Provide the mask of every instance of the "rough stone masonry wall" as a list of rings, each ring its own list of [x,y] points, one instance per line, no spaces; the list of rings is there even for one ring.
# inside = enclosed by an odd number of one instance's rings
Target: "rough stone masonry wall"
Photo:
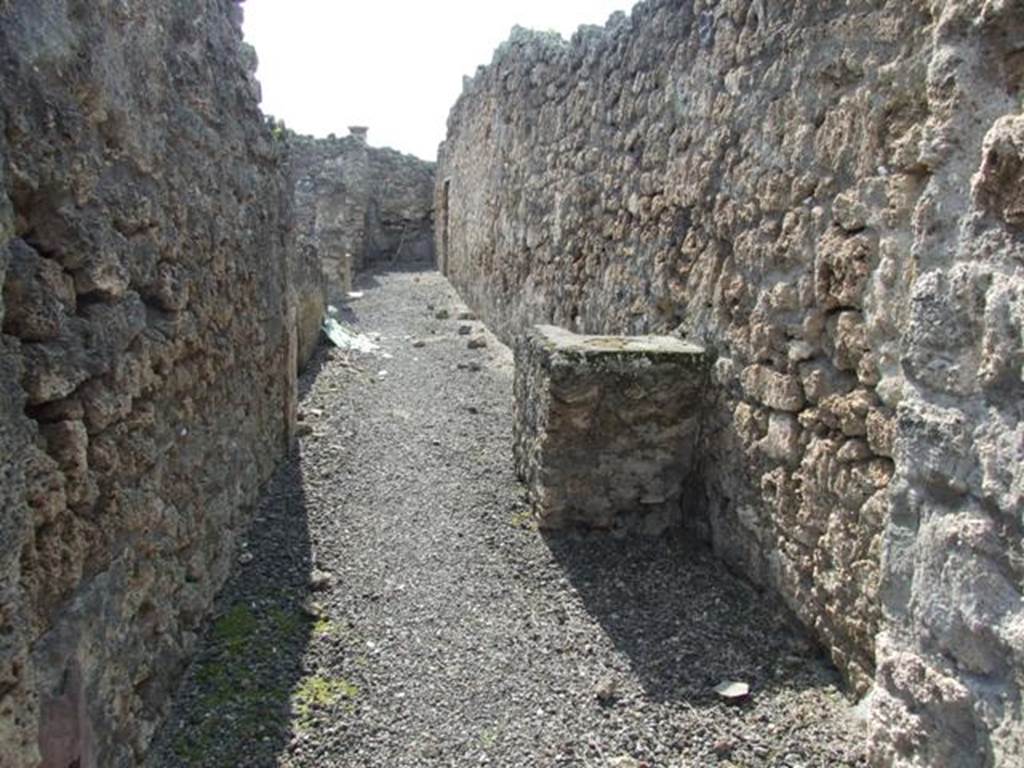
[[[293,191],[295,230],[295,248],[294,269],[290,277],[295,298],[298,366],[300,370],[310,360],[320,340],[321,326],[327,306],[328,275],[333,275],[335,284],[342,264],[338,255],[320,247],[323,236],[319,229],[321,208],[334,202],[326,178],[313,171],[319,168],[320,155],[311,151],[312,147],[274,123],[275,134],[288,142],[289,173]],[[338,215],[344,214],[343,200],[336,201]]]
[[[366,142],[366,129],[354,128],[352,135],[342,138],[317,139],[301,136],[290,137],[293,172],[295,176],[298,238],[300,251],[315,253],[324,266],[330,292],[337,292],[344,254],[351,253],[354,271],[389,263],[433,262],[433,233],[434,164],[392,150],[369,147]]]
[[[89,0],[3,0],[0,8],[0,462],[0,767],[135,766],[146,747],[228,566],[245,509],[287,446],[294,406],[294,334],[287,290],[291,194],[281,152],[260,115],[251,52],[241,47],[240,8],[228,0],[157,0],[141,3]]]
[[[1024,212],[1020,189],[1024,164],[1024,6],[1010,0],[909,1],[649,0],[602,28],[584,27],[571,40],[518,30],[466,87],[452,113],[439,160],[436,197],[439,262],[465,299],[507,340],[532,323],[546,322],[589,333],[681,332],[717,355],[704,425],[703,520],[694,521],[727,560],[778,592],[822,641],[857,693],[876,685],[871,726],[872,757],[878,765],[1009,765],[1024,757],[1020,690],[1024,687],[1022,341],[1024,314]]]

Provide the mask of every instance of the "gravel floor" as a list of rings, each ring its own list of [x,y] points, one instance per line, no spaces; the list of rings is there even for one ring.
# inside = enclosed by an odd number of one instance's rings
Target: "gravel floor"
[[[458,297],[436,272],[396,272],[364,278],[365,295],[345,311],[364,333],[377,334],[384,355],[347,355],[324,349],[304,382],[302,444],[267,489],[231,580],[218,601],[218,611],[151,753],[150,766],[618,766],[862,766],[863,733],[830,668],[792,627],[778,604],[732,576],[703,549],[676,536],[660,540],[541,535],[531,525],[511,465],[511,355],[478,324],[458,321]],[[712,689],[725,678],[749,682],[752,696],[739,706],[721,702]],[[478,335],[488,340],[483,350],[466,347]],[[458,335],[459,325],[472,325],[472,336]],[[444,308],[452,319],[434,318]]]

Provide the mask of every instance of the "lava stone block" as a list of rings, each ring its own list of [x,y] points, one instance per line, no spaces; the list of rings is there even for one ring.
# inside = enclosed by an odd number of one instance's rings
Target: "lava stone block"
[[[554,326],[536,326],[519,339],[516,346],[514,446],[515,471],[528,488],[530,502],[540,527],[552,529],[572,527],[638,530],[653,535],[680,521],[682,484],[690,473],[699,431],[702,396],[708,376],[709,360],[703,349],[670,336],[580,336]]]

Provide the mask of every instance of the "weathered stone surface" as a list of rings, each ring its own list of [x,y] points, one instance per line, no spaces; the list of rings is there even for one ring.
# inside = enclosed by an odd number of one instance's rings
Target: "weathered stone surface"
[[[638,528],[652,534],[680,521],[682,484],[692,468],[699,427],[700,404],[707,378],[707,359],[703,349],[668,336],[628,337],[580,336],[552,326],[536,326],[516,343],[514,450],[517,474],[525,481],[540,527]]]
[[[289,305],[291,191],[284,172],[284,148],[274,140],[257,107],[257,86],[241,54],[240,9],[232,2],[73,3],[7,0],[0,7],[0,510],[0,767],[137,766],[189,653],[204,616],[226,573],[245,504],[250,503],[289,441],[295,382],[294,307]]]
[[[700,452],[705,518],[694,520],[720,554],[755,580],[775,587],[824,644],[857,692],[875,688],[871,743],[876,765],[1010,765],[1024,761],[1022,595],[1022,310],[1021,172],[1024,5],[986,0],[768,3],[649,0],[602,28],[582,27],[570,41],[520,29],[470,81],[451,114],[436,187],[438,262],[474,310],[506,340],[535,323],[554,323],[585,333],[663,333],[678,329],[716,354]]]
[[[392,150],[369,147],[366,142],[367,128],[354,128],[346,138],[315,139],[310,137],[289,135],[292,170],[294,174],[299,250],[312,263],[318,260],[322,263],[331,296],[342,293],[345,254],[351,254],[352,269],[359,271],[383,263],[433,262],[434,257],[433,242],[433,206],[434,164]]]

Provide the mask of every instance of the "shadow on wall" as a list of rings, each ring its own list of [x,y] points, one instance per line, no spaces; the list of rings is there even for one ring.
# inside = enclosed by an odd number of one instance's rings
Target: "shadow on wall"
[[[242,536],[234,571],[217,600],[215,617],[200,642],[200,649],[182,684],[169,719],[153,743],[147,765],[153,768],[185,767],[228,768],[277,764],[303,721],[303,694],[306,676],[301,662],[320,621],[310,604],[313,564],[308,526],[305,485],[297,452],[293,452],[267,485],[248,531]],[[319,367],[320,349],[301,382],[307,391]]]
[[[410,263],[426,263],[431,264],[435,263],[434,230],[433,217],[429,214],[419,221],[412,221],[405,219],[383,220],[376,204],[371,204],[368,214],[367,239],[363,264],[366,269],[379,269],[395,265]]]
[[[683,530],[676,530],[660,538],[617,538],[608,534],[546,533],[546,543],[577,591],[591,616],[597,620],[617,648],[627,656],[647,695],[658,702],[683,701],[698,707],[720,703],[712,689],[725,679],[749,682],[753,695],[779,688],[798,690],[841,684],[838,674],[796,628],[796,624],[783,605],[729,572],[704,545],[694,544]]]

